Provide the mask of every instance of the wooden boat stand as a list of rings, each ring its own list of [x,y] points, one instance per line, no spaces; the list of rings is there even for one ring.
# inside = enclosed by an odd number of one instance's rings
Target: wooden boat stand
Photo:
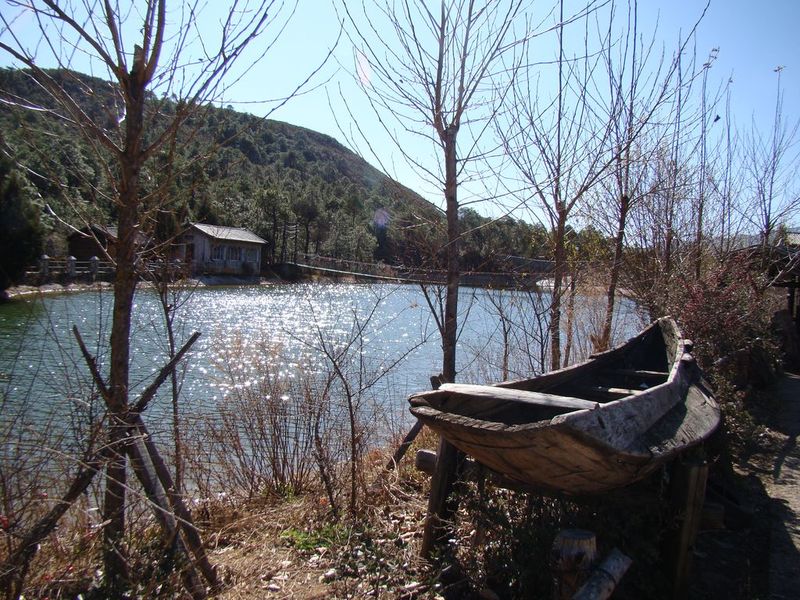
[[[698,530],[703,507],[708,471],[708,465],[703,447],[696,447],[686,451],[674,459],[669,467],[671,471],[668,500],[676,527],[670,531],[662,550],[668,576],[673,586],[673,599],[685,598],[689,585],[692,553]],[[415,464],[419,470],[432,475],[431,488],[421,547],[421,556],[427,560],[431,560],[436,549],[447,539],[450,532],[448,525],[457,509],[457,501],[451,493],[455,482],[460,478],[469,479],[489,479],[493,485],[520,492],[547,495],[553,494],[513,482],[468,459],[453,446],[441,438],[438,453],[420,449],[415,458]],[[570,497],[570,500],[592,502],[591,497]]]

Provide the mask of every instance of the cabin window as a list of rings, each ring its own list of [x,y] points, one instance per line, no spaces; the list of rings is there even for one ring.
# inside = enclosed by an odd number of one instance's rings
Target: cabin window
[[[228,246],[227,257],[228,261],[241,261],[241,247],[235,246]]]
[[[247,248],[246,251],[245,257],[246,262],[254,263],[257,262],[257,250],[254,248]]]
[[[225,245],[213,245],[211,251],[211,260],[220,261],[225,261]]]

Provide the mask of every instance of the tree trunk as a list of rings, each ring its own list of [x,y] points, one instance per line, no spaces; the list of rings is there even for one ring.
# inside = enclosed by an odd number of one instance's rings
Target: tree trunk
[[[111,397],[109,420],[110,425],[109,442],[115,451],[106,471],[103,517],[107,524],[104,530],[104,565],[110,592],[121,591],[127,577],[127,565],[122,546],[125,530],[125,496],[127,469],[124,449],[116,449],[125,444],[126,428],[124,421],[128,408],[130,356],[130,335],[134,296],[137,278],[137,242],[139,227],[139,177],[143,158],[141,150],[143,131],[144,97],[145,82],[140,79],[135,64],[126,88],[126,136],[121,164],[120,185],[118,200],[118,240],[115,254],[116,268],[111,337],[110,393]]]
[[[112,459],[108,464],[106,474],[103,517],[107,524],[104,529],[104,560],[107,579],[112,590],[122,584],[127,572],[122,546],[125,528],[125,495],[127,470],[124,451],[119,447],[124,446],[126,428],[123,420],[128,407],[129,375],[129,343],[131,316],[135,289],[135,251],[134,242],[136,211],[123,200],[118,223],[119,238],[116,257],[117,265],[114,287],[114,304],[112,321],[110,382],[111,402],[111,412],[109,416],[109,445],[116,450]]]
[[[554,244],[554,256],[555,260],[549,326],[551,359],[549,364],[552,371],[560,368],[561,360],[561,338],[560,334],[562,285],[566,262],[565,234],[566,230],[566,211],[559,208]]]
[[[614,258],[613,259],[607,293],[606,311],[602,330],[599,338],[594,344],[596,352],[607,350],[610,345],[611,334],[615,304],[616,291],[618,284],[622,263],[625,229],[629,207],[629,198],[627,194],[622,194],[620,204],[620,209],[618,221],[618,226],[615,238]]]
[[[460,273],[459,238],[460,234],[458,216],[456,142],[456,130],[452,127],[445,132],[444,139],[445,163],[445,191],[448,241],[447,248],[447,291],[445,303],[444,328],[442,337],[443,359],[443,368],[442,373],[446,382],[455,382],[456,374],[456,355],[458,299]]]

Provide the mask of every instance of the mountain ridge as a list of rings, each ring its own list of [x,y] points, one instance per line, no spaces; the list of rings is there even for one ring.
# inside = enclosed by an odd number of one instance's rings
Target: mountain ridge
[[[144,192],[161,201],[154,230],[164,239],[187,221],[244,227],[269,241],[269,260],[279,262],[292,252],[309,252],[345,259],[435,266],[442,263],[441,250],[446,242],[442,211],[415,192],[390,178],[333,137],[315,130],[207,104],[192,108],[172,146],[152,156],[143,170]],[[116,218],[113,193],[104,172],[114,163],[67,123],[47,110],[31,110],[31,104],[55,111],[58,107],[24,70],[5,68],[0,70],[0,122],[3,151],[23,168],[41,203],[50,207],[60,220],[76,227],[87,222],[110,223]],[[494,222],[467,208],[461,211],[466,230],[479,232],[464,239],[465,267],[491,269],[494,256],[513,254],[529,255],[534,227],[506,216]],[[112,82],[71,71],[47,71],[80,105],[81,110],[112,139],[122,140],[124,110]],[[171,99],[149,95],[146,112],[146,141],[163,130],[182,105]],[[45,252],[58,255],[65,236],[64,228],[51,219]]]

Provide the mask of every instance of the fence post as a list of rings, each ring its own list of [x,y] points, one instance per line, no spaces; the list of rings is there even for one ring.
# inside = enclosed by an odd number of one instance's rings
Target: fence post
[[[40,275],[45,281],[49,276],[49,256],[44,253],[40,259]]]
[[[67,274],[70,279],[75,278],[76,274],[76,258],[73,256],[68,256],[66,260],[66,268]]]
[[[92,256],[89,260],[89,269],[91,276],[92,282],[97,278],[99,267],[99,260],[97,256]]]

